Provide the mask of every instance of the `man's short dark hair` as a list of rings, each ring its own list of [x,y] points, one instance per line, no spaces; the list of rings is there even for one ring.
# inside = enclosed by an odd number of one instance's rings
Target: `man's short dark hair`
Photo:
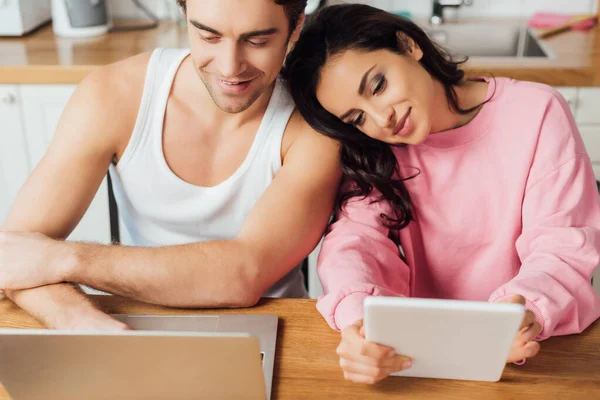
[[[283,6],[286,14],[288,18],[289,26],[289,35],[293,32],[297,25],[300,17],[304,11],[307,5],[307,0],[274,0],[276,4]],[[185,12],[187,0],[176,0],[178,4]]]

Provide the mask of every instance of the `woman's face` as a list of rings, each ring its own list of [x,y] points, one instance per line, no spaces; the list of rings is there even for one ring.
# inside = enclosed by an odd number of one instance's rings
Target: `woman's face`
[[[330,58],[322,69],[316,95],[320,103],[325,109],[345,122],[354,125],[365,134],[372,138],[391,144],[418,144],[423,142],[431,131],[431,111],[434,107],[435,88],[433,79],[419,63],[422,56],[421,50],[413,44],[410,51],[403,55],[399,55],[388,50],[367,51],[349,50]]]

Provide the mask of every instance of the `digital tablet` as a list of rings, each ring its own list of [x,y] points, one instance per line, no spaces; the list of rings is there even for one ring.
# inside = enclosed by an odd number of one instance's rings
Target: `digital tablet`
[[[413,360],[412,368],[393,374],[399,376],[484,381],[496,381],[500,380],[513,341],[520,327],[525,310],[522,305],[516,304],[469,301],[370,296],[364,300],[364,323],[366,340],[395,348],[397,354],[410,356]]]

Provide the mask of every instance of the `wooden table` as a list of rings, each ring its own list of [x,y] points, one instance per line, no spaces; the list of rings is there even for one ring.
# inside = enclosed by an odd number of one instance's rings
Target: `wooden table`
[[[487,383],[393,377],[375,386],[360,385],[345,381],[342,376],[335,350],[339,340],[339,334],[331,330],[317,311],[314,300],[274,299],[263,299],[255,308],[241,310],[218,310],[219,313],[274,313],[280,318],[273,388],[273,400],[297,399],[458,399],[462,400],[479,399],[562,399],[600,399],[600,322],[596,323],[580,335],[551,338],[543,343],[541,354],[520,367],[508,365],[501,381],[496,383]],[[106,311],[112,313],[154,313],[158,314],[215,313],[215,310],[196,311],[171,309],[149,305],[113,296],[93,296],[94,300]],[[8,300],[0,300],[0,328],[41,328],[40,324]],[[10,400],[5,391],[0,386],[0,400]]]

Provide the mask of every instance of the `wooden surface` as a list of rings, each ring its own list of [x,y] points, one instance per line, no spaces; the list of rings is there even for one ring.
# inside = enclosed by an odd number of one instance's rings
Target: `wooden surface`
[[[174,21],[162,21],[157,29],[145,31],[111,33],[107,35],[89,39],[75,39],[55,37],[50,24],[23,38],[0,38],[0,83],[77,83],[95,68],[159,47],[183,48],[188,46],[187,32],[185,27]],[[563,33],[544,41],[556,56],[554,59],[491,60],[475,59],[466,64],[466,68],[469,73],[475,75],[491,73],[497,76],[508,76],[516,79],[536,81],[556,86],[600,86],[600,27],[587,31],[572,31]],[[494,24],[507,23],[501,19],[490,21],[490,30]]]
[[[152,306],[116,297],[95,296],[94,298],[105,311],[113,313],[145,313],[168,314],[199,313],[272,313],[280,316],[273,388],[273,400],[322,399],[417,399],[421,400],[446,399],[466,400],[471,399],[545,399],[600,399],[600,322],[596,323],[581,335],[556,337],[543,342],[541,354],[520,367],[508,365],[500,382],[490,383],[393,377],[375,386],[360,385],[344,381],[335,352],[340,335],[330,329],[315,308],[315,302],[311,300],[264,299],[254,308],[243,310],[208,310],[204,311],[178,310]],[[40,324],[9,301],[3,299],[0,303],[0,328],[39,328]],[[0,400],[9,400],[8,395],[0,388]]]

